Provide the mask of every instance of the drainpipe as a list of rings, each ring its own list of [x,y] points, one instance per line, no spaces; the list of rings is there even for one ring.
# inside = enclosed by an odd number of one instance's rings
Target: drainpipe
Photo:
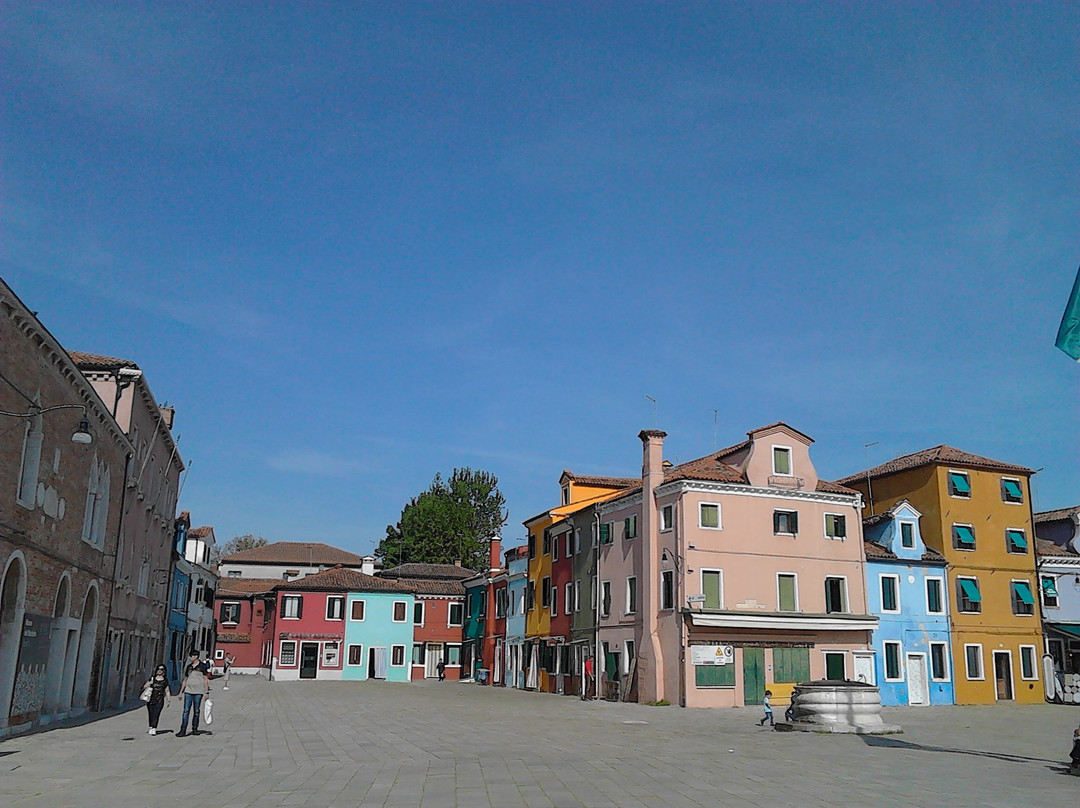
[[[602,591],[602,587],[600,579],[600,512],[598,504],[594,508],[595,539],[594,552],[594,579],[595,583],[594,632],[595,636],[593,652],[594,672],[594,696],[599,700],[601,691],[600,684],[600,661],[599,657],[600,645],[600,618]]]
[[[683,594],[684,587],[685,561],[682,553],[683,519],[684,508],[680,507],[678,517],[675,521],[674,543],[675,571],[675,585],[673,594],[675,609],[674,613],[678,622],[680,646],[679,655],[679,701],[680,707],[686,708],[686,653],[687,649],[686,628],[686,618],[682,611],[682,605],[685,601]]]
[[[111,625],[119,565],[119,555],[126,509],[126,502],[127,484],[131,469],[132,454],[127,452],[126,457],[116,541],[114,548],[114,563],[106,621],[106,639],[104,659],[106,664],[102,673],[97,702],[97,712],[103,711],[108,691],[112,646]]]

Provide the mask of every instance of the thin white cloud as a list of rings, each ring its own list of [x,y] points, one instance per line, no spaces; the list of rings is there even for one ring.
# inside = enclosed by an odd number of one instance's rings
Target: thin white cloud
[[[344,477],[362,472],[365,466],[359,459],[349,459],[337,457],[323,452],[312,450],[297,450],[282,452],[268,458],[267,462],[270,468],[286,473],[327,477]]]

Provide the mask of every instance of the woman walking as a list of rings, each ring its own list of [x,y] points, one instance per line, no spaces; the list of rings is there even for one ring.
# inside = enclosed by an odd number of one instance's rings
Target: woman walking
[[[152,677],[144,684],[144,692],[149,690],[149,698],[147,702],[149,725],[148,734],[154,736],[157,732],[157,727],[162,709],[170,703],[171,697],[167,675],[166,665],[158,665]]]

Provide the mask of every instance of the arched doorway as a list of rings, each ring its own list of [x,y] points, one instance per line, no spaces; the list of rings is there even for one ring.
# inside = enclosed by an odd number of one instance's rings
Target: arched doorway
[[[7,561],[0,584],[0,725],[6,725],[9,716],[18,664],[25,608],[27,575],[23,556],[17,551]]]
[[[78,649],[70,706],[74,710],[84,710],[88,705],[90,682],[97,638],[98,618],[98,590],[96,584],[92,582],[84,599],[77,645]]]
[[[72,693],[78,650],[80,622],[71,616],[71,579],[65,573],[59,583],[54,603],[53,616],[44,700],[44,712],[47,717],[62,717],[71,707]]]

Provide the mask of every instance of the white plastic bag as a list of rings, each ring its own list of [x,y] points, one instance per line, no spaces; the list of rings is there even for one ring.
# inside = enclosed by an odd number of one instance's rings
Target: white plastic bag
[[[209,725],[213,723],[212,712],[213,701],[208,698],[205,698],[203,704],[203,713],[204,711],[203,724]]]

